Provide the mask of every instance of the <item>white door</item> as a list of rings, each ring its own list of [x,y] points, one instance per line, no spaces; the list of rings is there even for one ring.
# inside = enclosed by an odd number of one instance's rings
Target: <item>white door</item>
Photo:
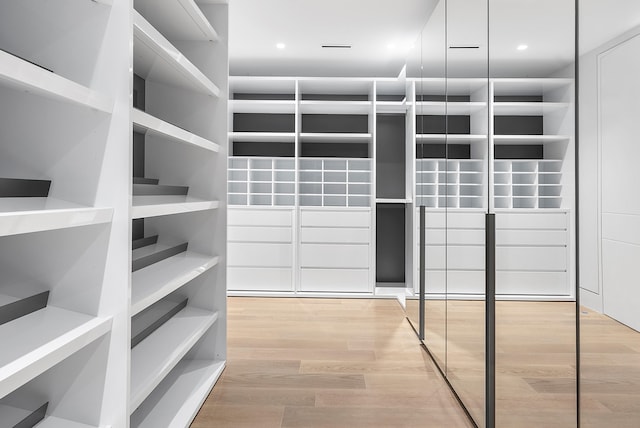
[[[599,57],[600,97],[601,198],[601,259],[604,312],[611,317],[635,329],[640,330],[640,128],[640,34],[604,53]]]

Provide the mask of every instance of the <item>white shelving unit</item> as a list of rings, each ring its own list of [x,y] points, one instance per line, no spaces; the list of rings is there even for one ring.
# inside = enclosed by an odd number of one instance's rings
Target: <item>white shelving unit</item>
[[[146,0],[62,0],[58,2],[27,0],[0,5],[0,146],[0,178],[50,181],[46,197],[0,197],[0,304],[26,299],[14,290],[36,289],[47,301],[0,325],[0,338],[5,345],[0,352],[0,422],[16,409],[35,409],[48,402],[47,413],[38,426],[50,428],[122,428],[141,426],[188,427],[226,365],[226,250],[227,144],[219,144],[227,139],[228,42],[228,7],[225,1]],[[144,230],[167,239],[188,243],[188,250],[131,273],[132,219],[145,218]],[[131,318],[168,296],[189,299],[186,307],[131,350]],[[161,183],[189,186],[187,196],[133,194],[132,169],[134,161],[132,131],[144,136],[146,172]],[[146,107],[132,109],[132,71],[146,81]]]

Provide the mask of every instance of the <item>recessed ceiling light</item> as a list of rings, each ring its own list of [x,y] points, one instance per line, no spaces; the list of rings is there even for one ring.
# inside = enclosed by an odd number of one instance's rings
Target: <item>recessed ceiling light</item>
[[[279,49],[285,49],[286,45],[283,43],[277,43],[276,46]]]
[[[527,48],[528,50],[528,45],[522,44],[517,47],[517,50],[522,51],[526,50]]]

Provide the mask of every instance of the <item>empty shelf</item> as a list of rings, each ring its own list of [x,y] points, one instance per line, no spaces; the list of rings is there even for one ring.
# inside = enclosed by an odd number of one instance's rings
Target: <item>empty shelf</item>
[[[209,201],[187,196],[133,196],[132,219],[167,215],[216,209],[219,205],[218,201]]]
[[[132,274],[131,313],[134,315],[171,293],[218,264],[219,257],[212,257],[188,251],[159,262],[145,269],[137,271]]]
[[[148,178],[140,177],[133,177],[133,184],[152,184],[156,185],[159,184],[159,179]]]
[[[106,96],[37,66],[1,50],[0,51],[0,85],[14,88],[23,91],[27,91],[42,96],[76,104],[99,111],[110,114],[112,110],[112,101]]]
[[[565,110],[569,107],[569,103],[551,102],[494,102],[494,115],[499,115],[518,116],[522,115],[527,116],[538,116],[557,111]]]
[[[147,80],[159,82],[184,88],[216,97],[220,94],[219,88],[212,82],[146,20],[138,13],[134,11],[134,66],[135,72]]]
[[[4,236],[82,226],[106,223],[111,221],[113,212],[112,208],[91,208],[51,198],[0,198],[0,236]]]
[[[167,298],[159,301],[132,317],[131,324],[131,347],[133,348],[165,323],[170,320],[173,316],[186,307],[188,299],[175,300]]]
[[[49,306],[44,309],[37,311],[6,324],[0,326],[0,343],[4,344],[0,350],[0,396],[6,395],[60,362],[108,332],[111,326],[111,318],[99,318],[55,307]]]
[[[49,295],[49,291],[39,287],[35,287],[30,284],[11,284],[2,286],[0,297],[0,325],[7,323],[46,307]]]
[[[48,405],[48,401],[37,408],[29,410],[8,405],[0,404],[0,413],[3,426],[8,427],[33,427],[40,421],[44,419]]]
[[[220,38],[214,28],[200,9],[194,0],[134,0],[134,8],[139,12],[156,28],[168,38],[172,40],[199,41],[215,41]]]
[[[367,142],[371,139],[372,135],[369,133],[301,133],[300,136],[303,141],[318,142],[333,142],[338,141],[361,142]]]
[[[195,344],[216,321],[218,314],[188,306],[173,317],[148,337],[131,351],[131,410],[137,409],[140,405]]]
[[[300,102],[300,109],[302,114],[367,114],[372,113],[372,102],[368,101],[322,101],[304,100]]]
[[[164,185],[157,184],[137,183],[134,182],[133,187],[133,195],[136,196],[168,195],[187,195],[189,190],[188,186],[184,186]]]
[[[158,240],[158,235],[154,235],[154,236],[147,237],[133,240],[132,243],[132,250],[134,250],[151,245],[156,244]]]
[[[151,136],[158,136],[175,142],[188,144],[218,153],[220,148],[218,144],[183,129],[153,116],[141,110],[133,108],[132,112],[133,122],[135,131]]]
[[[230,110],[234,113],[250,113],[293,114],[295,113],[296,101],[294,100],[230,100]]]
[[[189,243],[170,244],[162,243],[155,243],[153,244],[138,248],[133,250],[132,255],[132,272],[142,269],[168,258],[186,251]]]
[[[482,110],[488,106],[485,102],[444,102],[432,101],[434,102],[425,101],[425,102],[416,102],[416,115],[468,115]]]
[[[230,132],[229,137],[232,141],[239,142],[295,142],[295,133],[263,132]]]
[[[522,144],[526,145],[536,143],[551,143],[567,141],[571,138],[569,136],[557,135],[494,135],[493,139],[494,139],[495,144],[507,144],[511,145],[518,144]]]
[[[188,426],[194,418],[214,385],[224,370],[225,363],[221,361],[197,360],[184,360],[179,363],[149,397],[146,401],[144,408],[134,412],[131,418],[131,428],[181,427]]]

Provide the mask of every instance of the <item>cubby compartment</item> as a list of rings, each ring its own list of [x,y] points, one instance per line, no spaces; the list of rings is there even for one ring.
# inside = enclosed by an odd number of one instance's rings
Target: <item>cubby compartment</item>
[[[370,205],[371,189],[371,159],[342,159],[330,158],[322,159],[304,158],[299,160],[299,182],[300,206],[363,206],[366,200],[366,206]]]
[[[229,159],[229,205],[256,205],[293,206],[295,202],[295,160],[286,158],[250,157],[234,157]]]

